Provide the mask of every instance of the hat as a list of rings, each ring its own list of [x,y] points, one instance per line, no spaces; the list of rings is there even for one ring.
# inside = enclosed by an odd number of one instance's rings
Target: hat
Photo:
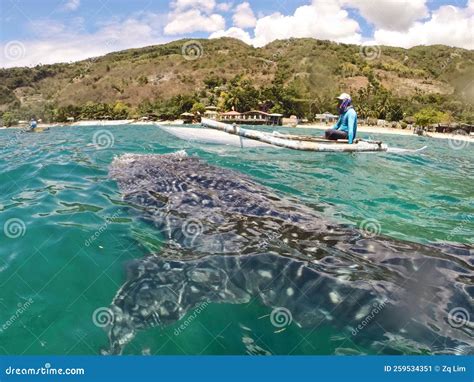
[[[351,96],[349,94],[345,93],[341,93],[338,97],[336,97],[337,99],[342,100],[351,99]]]

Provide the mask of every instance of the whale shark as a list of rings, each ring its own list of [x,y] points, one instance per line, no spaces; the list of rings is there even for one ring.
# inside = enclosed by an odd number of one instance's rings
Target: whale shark
[[[249,177],[236,171],[211,165],[201,159],[180,152],[161,155],[126,154],[114,159],[110,167],[110,177],[116,181],[124,199],[132,209],[153,226],[166,243],[160,252],[132,261],[127,267],[127,279],[114,298],[110,307],[113,319],[107,329],[110,343],[109,354],[120,354],[138,331],[157,326],[164,327],[178,322],[202,303],[241,304],[256,299],[265,306],[284,309],[298,327],[313,329],[328,323],[336,327],[344,334],[380,352],[394,354],[398,352],[397,343],[408,343],[412,352],[448,353],[453,352],[472,353],[474,326],[468,313],[460,326],[452,318],[451,311],[471,312],[473,294],[472,275],[474,260],[472,248],[466,245],[447,243],[429,245],[402,241],[328,221],[313,209],[292,198],[280,195]],[[358,335],[362,322],[365,335]]]

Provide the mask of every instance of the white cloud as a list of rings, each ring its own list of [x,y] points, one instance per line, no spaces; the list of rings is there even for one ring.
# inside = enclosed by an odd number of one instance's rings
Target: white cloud
[[[164,33],[168,35],[177,35],[201,31],[204,32],[214,32],[225,28],[225,18],[218,14],[206,15],[195,9],[189,10],[177,13],[173,13],[170,17],[170,22],[164,27]]]
[[[223,29],[213,33],[210,37],[214,38],[224,36],[234,37],[258,47],[263,46],[277,39],[285,39],[293,37],[309,37],[347,43],[359,44],[363,41],[357,21],[351,18],[345,8],[357,8],[365,19],[376,26],[374,35],[368,38],[377,44],[406,47],[411,47],[415,45],[423,45],[442,44],[470,49],[474,49],[474,0],[469,0],[464,8],[450,5],[442,6],[430,12],[426,9],[426,0],[380,0],[376,5],[372,2],[367,0],[313,0],[311,4],[298,7],[292,15],[284,15],[279,12],[259,17],[252,32],[244,31],[245,27],[236,25],[228,30]]]
[[[331,1],[320,0],[314,1],[312,5],[298,7],[292,16],[284,16],[278,13],[262,18],[258,20],[255,29],[255,45],[260,46],[264,45],[276,39],[280,39],[292,37],[311,37],[342,42],[348,42],[356,43],[360,41],[359,26],[357,22],[349,17],[347,11],[341,9],[336,1]]]
[[[428,15],[428,9],[426,6],[426,0],[379,0],[375,2],[366,0],[342,0],[341,3],[345,6],[358,9],[360,13],[369,23],[373,23],[378,28],[388,30],[395,30],[400,31],[407,30],[416,21],[420,20]]]
[[[36,36],[44,37],[48,37],[63,33],[66,28],[64,24],[60,22],[48,19],[37,19],[29,24],[29,27]]]
[[[255,26],[257,21],[255,16],[248,2],[243,2],[236,7],[235,12],[233,16],[233,22],[236,27],[245,29],[246,28],[250,28]]]
[[[441,7],[433,12],[427,21],[417,22],[405,32],[400,32],[383,29],[376,30],[374,33],[374,39],[380,44],[395,46],[399,46],[407,48],[417,45],[425,45],[442,44],[470,49],[474,49],[474,1],[471,0],[465,8],[461,8],[450,5]]]
[[[231,2],[222,2],[224,3],[219,3],[216,5],[216,9],[219,11],[226,12],[230,11],[231,7],[232,9],[233,3]]]
[[[174,0],[171,4],[172,10],[168,16],[168,22],[164,29],[164,33],[168,35],[177,35],[198,32],[213,32],[225,28],[225,21],[224,17],[216,13],[212,13],[216,7],[216,3],[215,0]]]
[[[161,27],[165,21],[162,15],[149,13],[145,14],[134,14],[125,20],[114,20],[100,26],[95,33],[85,33],[82,29],[77,33],[76,23],[65,25],[56,24],[54,28],[49,31],[49,35],[42,35],[33,40],[13,41],[0,42],[0,62],[2,67],[25,66],[33,66],[39,64],[76,61],[103,55],[109,52],[152,45],[170,41],[161,35]],[[62,33],[54,33],[55,28],[62,30]]]
[[[175,9],[175,11],[181,11],[191,9],[197,9],[205,13],[210,13],[215,9],[216,5],[215,0],[174,0],[171,4],[171,8]]]
[[[80,0],[69,0],[64,4],[63,9],[66,11],[74,11],[78,9],[80,5]]]
[[[311,37],[321,39],[325,39],[347,43],[360,43],[361,39],[359,24],[354,20],[350,18],[348,12],[340,7],[339,0],[313,0],[312,4],[298,7],[292,15],[285,16],[278,12],[270,15],[259,18],[256,22],[254,30],[254,37],[250,39],[252,44],[258,47],[263,46],[277,39],[285,39],[293,37]],[[247,33],[241,28],[232,28],[226,31],[222,29],[211,36],[234,36],[248,42]]]
[[[227,30],[223,30],[212,33],[209,38],[231,37],[234,38],[241,40],[249,45],[253,44],[252,43],[252,39],[249,33],[240,28],[232,27]]]

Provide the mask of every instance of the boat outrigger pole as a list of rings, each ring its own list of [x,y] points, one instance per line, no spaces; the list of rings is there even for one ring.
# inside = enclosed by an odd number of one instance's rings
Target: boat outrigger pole
[[[357,143],[349,144],[345,141],[331,141],[320,138],[303,136],[299,137],[294,135],[287,135],[276,133],[272,134],[265,132],[242,128],[236,124],[232,125],[209,119],[203,118],[201,124],[205,127],[225,132],[229,134],[236,135],[245,138],[255,140],[276,146],[297,150],[307,151],[348,152],[366,152],[387,151],[387,145],[379,141],[373,141],[357,140]]]

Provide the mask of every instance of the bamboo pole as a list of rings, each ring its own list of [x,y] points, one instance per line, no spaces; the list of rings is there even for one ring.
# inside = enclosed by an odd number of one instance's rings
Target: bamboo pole
[[[327,144],[338,143],[348,143],[348,139],[331,140],[320,137],[319,137],[300,135],[282,134],[275,131],[274,130],[273,135],[284,139],[294,140],[298,140],[314,142],[329,143]],[[369,140],[361,139],[355,139],[353,143],[364,142],[375,144],[382,144],[382,141]]]
[[[361,142],[353,144],[341,143],[332,143],[316,141],[308,141],[291,139],[287,139],[264,132],[241,128],[240,126],[227,124],[217,121],[203,118],[201,124],[206,127],[226,132],[227,133],[240,136],[245,138],[259,141],[270,144],[275,146],[304,151],[354,152],[364,152],[387,151],[387,145],[380,143]]]

